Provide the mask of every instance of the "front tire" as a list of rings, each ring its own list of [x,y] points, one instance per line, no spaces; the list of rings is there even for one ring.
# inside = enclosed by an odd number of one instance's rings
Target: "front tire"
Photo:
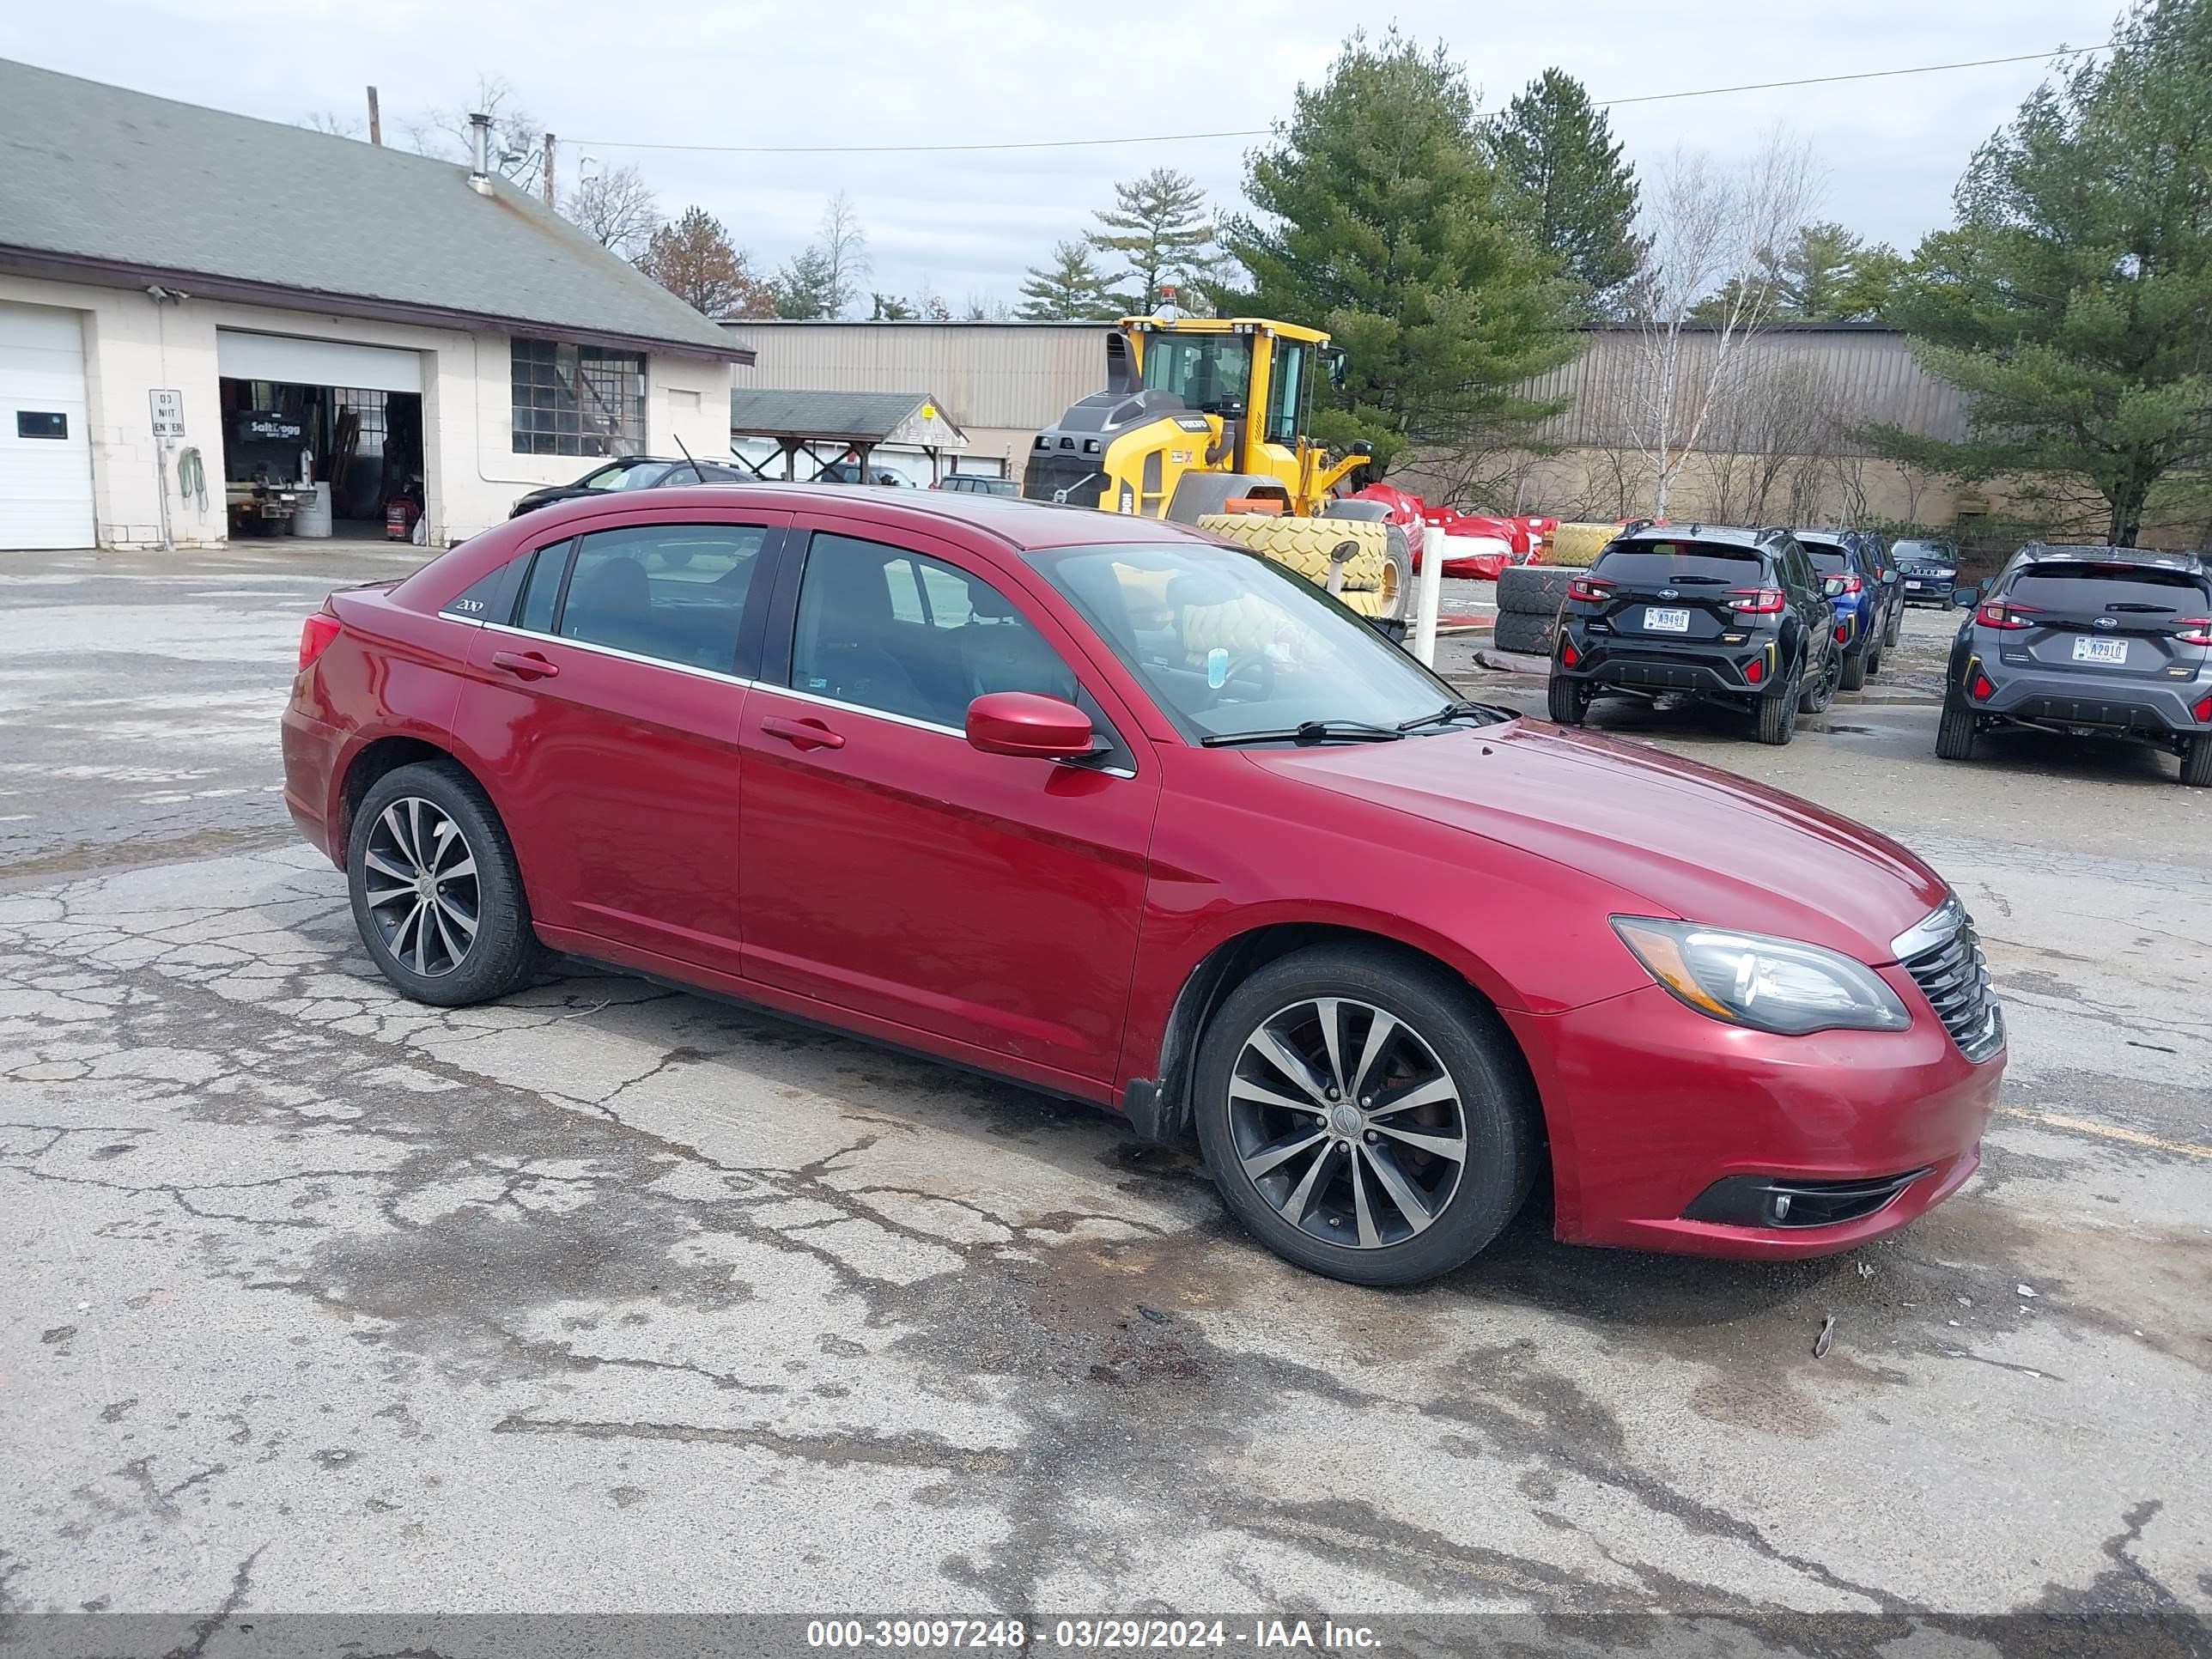
[[[347,869],[354,915],[364,945],[381,974],[404,996],[434,1006],[467,1006],[506,995],[527,981],[536,960],[537,945],[516,860],[496,812],[475,781],[455,763],[438,760],[398,768],[372,784],[354,816],[347,851]]]
[[[1231,1213],[1267,1247],[1297,1267],[1348,1282],[1376,1286],[1415,1284],[1458,1267],[1489,1244],[1518,1210],[1532,1182],[1539,1109],[1526,1069],[1502,1023],[1454,975],[1386,945],[1322,944],[1295,951],[1262,967],[1227,997],[1207,1028],[1195,1068],[1195,1122],[1207,1164]]]
[[[1586,682],[1570,679],[1554,673],[1547,683],[1548,712],[1553,721],[1564,726],[1578,726],[1583,724],[1592,699],[1592,687]]]
[[[1841,662],[1832,651],[1826,659],[1817,684],[1802,692],[1798,705],[1800,714],[1816,714],[1826,711],[1832,702],[1839,680]]]
[[[1973,757],[1977,737],[1976,717],[1968,710],[1954,708],[1947,705],[1942,711],[1939,723],[1936,747],[1937,757],[1948,761],[1970,761]]]

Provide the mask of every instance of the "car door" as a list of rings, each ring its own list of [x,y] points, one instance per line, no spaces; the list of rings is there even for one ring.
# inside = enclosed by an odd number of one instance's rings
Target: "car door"
[[[1826,671],[1827,658],[1834,647],[1832,634],[1835,615],[1832,605],[1825,593],[1824,578],[1802,544],[1793,539],[1778,546],[1775,564],[1791,607],[1800,618],[1801,637],[1805,642],[1805,679],[1810,684]]]
[[[732,974],[739,970],[738,841],[742,719],[750,681],[738,669],[745,629],[771,584],[752,579],[770,563],[789,514],[738,511],[659,520],[645,507],[579,534],[551,538],[528,555],[508,611],[489,617],[473,644],[454,721],[455,738],[498,804],[521,866],[533,917],[556,946],[588,955],[605,944],[617,959],[643,966],[634,953]]]
[[[748,976],[946,1051],[1043,1082],[1109,1083],[1117,1055],[1145,891],[1147,851],[1159,787],[1157,767],[1121,739],[1137,726],[1082,659],[1050,609],[994,563],[935,537],[802,514],[803,556],[787,560],[742,738],[747,781],[739,865]],[[983,755],[964,740],[964,712],[974,696],[1009,690],[1063,696],[1085,706],[1110,748],[1091,763],[1070,763]]]

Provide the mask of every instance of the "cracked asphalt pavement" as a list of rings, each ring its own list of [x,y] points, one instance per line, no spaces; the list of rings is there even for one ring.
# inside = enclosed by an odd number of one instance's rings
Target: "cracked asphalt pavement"
[[[1965,769],[1934,760],[1932,690],[1949,622],[1916,612],[1898,666],[1776,750],[1708,716],[1597,721],[1785,785],[1899,835],[1936,863],[1977,914],[2013,1026],[2012,1066],[1982,1171],[1953,1201],[1893,1240],[1830,1261],[1774,1267],[1571,1249],[1549,1241],[1539,1211],[1462,1272],[1414,1292],[1364,1291],[1295,1273],[1239,1235],[1192,1158],[1141,1146],[1106,1115],[635,981],[567,975],[489,1007],[441,1012],[399,1000],[358,948],[340,876],[295,839],[280,803],[276,726],[301,617],[328,586],[408,568],[382,550],[283,545],[214,554],[0,556],[0,1615],[34,1613],[1009,1610],[1697,1614],[1745,1633],[1731,1651],[1826,1650],[1784,1616],[1835,1614],[1953,1630],[1961,1654],[2007,1645],[1966,1620],[2008,1613],[2149,1615],[2180,1651],[2203,1651],[2212,1586],[2212,818],[2158,757],[2022,739]],[[1469,690],[1534,708],[1541,685],[1467,669]]]

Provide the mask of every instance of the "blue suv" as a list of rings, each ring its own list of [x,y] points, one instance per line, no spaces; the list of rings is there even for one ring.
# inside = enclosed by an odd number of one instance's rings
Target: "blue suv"
[[[1843,653],[1840,689],[1859,690],[1879,669],[1887,619],[1887,592],[1854,532],[1800,529],[1793,533],[1823,577],[1840,579],[1841,590],[1832,599],[1835,609],[1834,639]]]

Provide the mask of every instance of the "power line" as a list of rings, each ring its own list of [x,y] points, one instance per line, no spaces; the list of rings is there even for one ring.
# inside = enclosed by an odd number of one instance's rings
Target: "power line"
[[[1266,137],[1273,129],[1252,129],[1130,137],[963,143],[829,145],[727,145],[591,139],[567,141],[587,147],[745,155],[783,155],[930,154],[1029,151]],[[1596,102],[1602,108],[1760,91],[1905,76],[2059,58],[2106,50],[2112,42],[2095,46],[1960,62],[1621,97]]]

